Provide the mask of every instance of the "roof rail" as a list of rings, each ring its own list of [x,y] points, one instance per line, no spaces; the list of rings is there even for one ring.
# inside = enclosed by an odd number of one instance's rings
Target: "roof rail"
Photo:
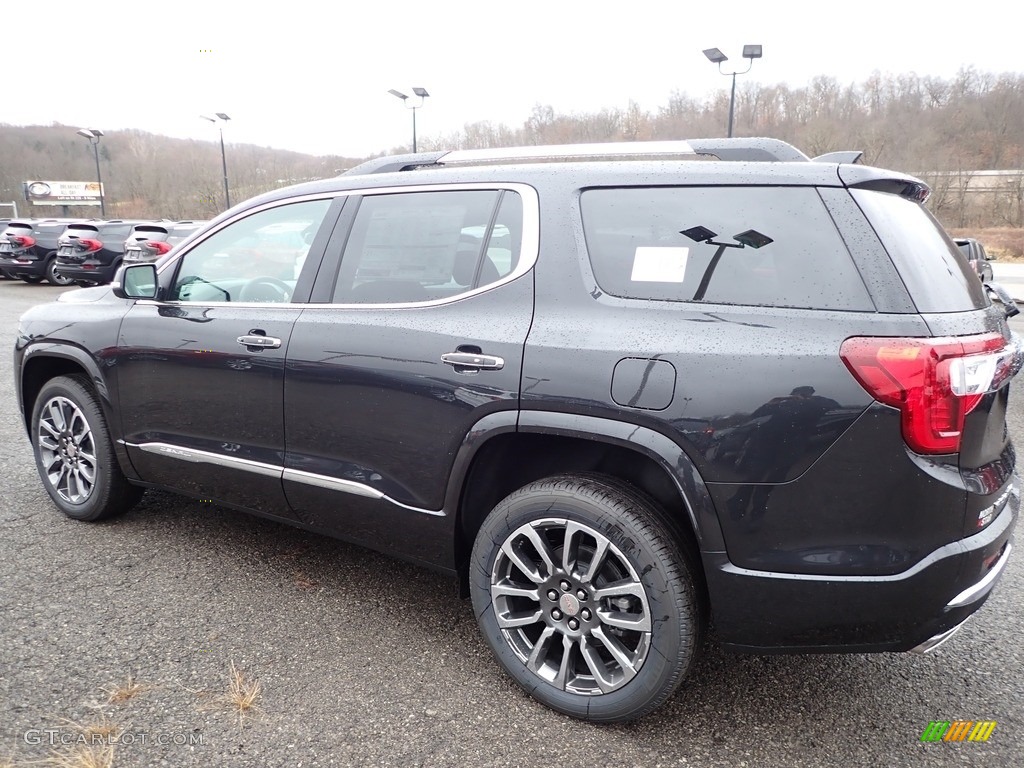
[[[808,162],[809,156],[782,140],[767,138],[733,138],[729,139],[708,139],[543,145],[458,150],[409,154],[371,159],[346,171],[341,175],[361,175],[405,171],[420,168],[464,164],[481,164],[546,159],[611,158],[633,158],[708,155],[727,161],[770,162]]]

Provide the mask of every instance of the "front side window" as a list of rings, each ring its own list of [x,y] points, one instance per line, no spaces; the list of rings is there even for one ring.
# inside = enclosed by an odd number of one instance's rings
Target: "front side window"
[[[230,224],[204,240],[188,251],[180,261],[170,299],[183,302],[259,302],[276,303],[289,301],[309,248],[330,205],[331,200],[318,200],[279,206],[258,212]]]
[[[381,304],[412,303],[451,298],[493,283],[510,274],[517,265],[521,250],[523,209],[520,195],[508,190],[466,190],[462,191],[416,192],[366,196],[362,199],[345,248],[333,296],[334,304]]]
[[[670,301],[866,311],[875,309],[849,253],[816,190],[808,187],[716,187],[648,187],[591,189],[583,192],[581,201],[585,238],[596,280],[601,289],[614,296]]]

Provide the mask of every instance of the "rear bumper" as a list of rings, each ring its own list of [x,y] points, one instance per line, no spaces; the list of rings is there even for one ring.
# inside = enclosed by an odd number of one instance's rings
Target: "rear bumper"
[[[76,281],[85,281],[102,284],[111,282],[116,272],[116,267],[112,264],[104,264],[92,261],[74,264],[62,262],[58,259],[55,269],[61,275]]]
[[[46,260],[31,258],[0,258],[0,269],[15,277],[28,276],[37,276],[44,277],[46,273]]]
[[[930,650],[948,638],[986,601],[1008,562],[1020,505],[1019,481],[1014,477],[1005,507],[982,532],[939,548],[902,573],[879,576],[837,576],[779,573],[741,568],[732,564],[724,553],[704,553],[704,561],[716,628],[723,643],[734,650],[753,652],[852,652]]]

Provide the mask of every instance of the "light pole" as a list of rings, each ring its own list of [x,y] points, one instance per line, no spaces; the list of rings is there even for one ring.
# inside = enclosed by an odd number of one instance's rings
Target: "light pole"
[[[742,52],[742,57],[750,60],[746,70],[740,71],[726,72],[722,71],[722,63],[728,60],[728,57],[717,48],[711,48],[703,51],[704,55],[713,63],[717,64],[721,74],[731,76],[732,80],[730,98],[728,125],[728,139],[733,137],[733,126],[736,82],[736,75],[748,73],[752,67],[753,60],[762,57],[762,45],[744,45]]]
[[[226,157],[223,133],[223,124],[218,124],[220,136],[220,142],[222,161],[223,180],[226,209],[231,208],[230,200],[228,176],[226,162]],[[212,123],[218,123],[218,119],[221,121],[226,122],[232,119],[226,114],[222,112],[216,114],[212,117],[207,115],[200,115],[201,118]]]
[[[98,144],[104,133],[98,129],[84,129],[77,130],[76,134],[87,138],[93,146],[97,177],[100,195],[101,217],[105,219],[105,205],[101,174],[98,153]]]
[[[417,151],[416,116],[416,110],[423,106],[425,98],[430,95],[423,87],[413,87],[412,89],[415,96],[419,97],[420,100],[418,104],[409,104],[410,97],[403,93],[392,88],[388,92],[401,100],[406,107],[412,110],[412,120],[413,132],[412,151],[415,155]]]

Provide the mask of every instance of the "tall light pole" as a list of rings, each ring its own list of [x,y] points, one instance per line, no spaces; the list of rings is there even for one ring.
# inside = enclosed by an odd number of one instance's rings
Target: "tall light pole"
[[[105,219],[105,205],[101,174],[98,153],[98,144],[104,133],[98,129],[84,129],[77,130],[76,134],[87,138],[93,146],[97,177],[100,195],[101,217]]]
[[[223,125],[218,123],[218,119],[223,122],[227,122],[231,119],[226,113],[215,113],[213,117],[206,115],[200,115],[201,118],[210,122],[218,124],[220,136],[220,144],[222,159],[223,182],[224,188],[226,210],[231,207],[230,202],[228,175],[226,163],[226,155],[223,134]]]
[[[408,108],[412,110],[412,122],[413,132],[412,151],[415,155],[417,151],[416,116],[416,110],[423,106],[425,98],[430,95],[423,87],[413,87],[412,89],[415,96],[420,100],[418,104],[411,104],[407,95],[394,89],[387,91],[392,95],[402,100],[404,105]]]
[[[762,45],[744,45],[742,52],[742,57],[749,60],[747,68],[741,71],[726,72],[722,71],[722,63],[728,60],[728,57],[717,48],[711,48],[703,51],[704,55],[713,63],[718,64],[719,72],[732,78],[728,124],[728,138],[732,138],[733,134],[734,107],[735,101],[736,78],[737,74],[745,74],[752,68],[753,60],[762,57]]]

